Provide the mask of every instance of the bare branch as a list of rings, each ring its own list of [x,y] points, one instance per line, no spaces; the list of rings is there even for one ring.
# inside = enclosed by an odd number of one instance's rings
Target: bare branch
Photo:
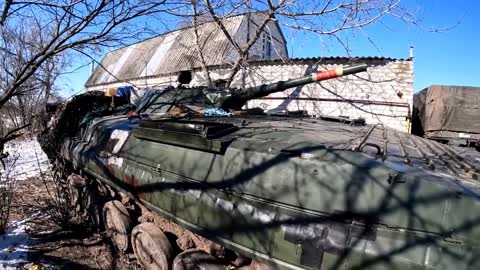
[[[242,51],[241,47],[240,46],[233,38],[226,28],[222,20],[216,13],[214,10],[213,6],[211,5],[210,0],[205,0],[205,3],[208,10],[210,14],[216,23],[224,34],[227,39],[233,46],[237,51],[237,52],[241,53]]]
[[[192,0],[191,5],[192,3],[192,14],[193,33],[194,31],[196,49],[198,56],[200,60],[200,64],[208,85],[210,87],[212,86],[212,82],[210,74],[210,72],[208,71],[202,47],[200,45],[200,40],[198,30],[198,25],[197,21],[198,17],[197,6],[197,0]]]
[[[13,1],[11,0],[6,0],[4,5],[2,14],[0,18],[0,25],[3,26],[6,20],[10,9]]]

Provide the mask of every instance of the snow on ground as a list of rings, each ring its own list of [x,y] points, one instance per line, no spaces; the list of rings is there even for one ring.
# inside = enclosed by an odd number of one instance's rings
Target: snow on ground
[[[47,157],[40,147],[36,138],[30,139],[17,140],[8,143],[5,147],[5,152],[10,153],[10,160],[16,160],[12,168],[8,173],[11,178],[15,181],[19,181],[27,179],[31,177],[36,177],[40,175],[40,172],[45,173],[48,169],[48,161]],[[5,230],[4,234],[0,236],[0,269],[18,269],[19,264],[27,263],[28,255],[28,249],[30,242],[28,233],[29,227],[27,223],[33,219],[37,218],[41,214],[38,213],[19,221],[15,221],[9,224]]]
[[[8,270],[13,269],[17,269],[20,264],[28,263],[28,249],[30,244],[30,240],[28,235],[28,231],[29,227],[26,223],[34,219],[39,217],[42,213],[37,213],[29,217],[20,221],[16,221],[9,225],[6,229],[5,233],[0,236],[0,269],[4,269]]]
[[[48,159],[46,155],[42,150],[36,138],[31,139],[16,140],[7,144],[5,148],[5,152],[9,152],[11,156],[18,156],[18,160],[16,160],[13,170],[10,173],[10,177],[14,178],[18,181],[23,180],[40,175],[40,172],[45,173],[48,169]]]

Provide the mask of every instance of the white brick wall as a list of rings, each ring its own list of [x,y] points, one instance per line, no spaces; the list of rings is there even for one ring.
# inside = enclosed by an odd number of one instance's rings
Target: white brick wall
[[[260,105],[266,109],[280,108],[281,104],[289,110],[306,110],[313,115],[346,116],[353,118],[364,117],[369,124],[379,123],[403,131],[409,131],[408,120],[412,106],[413,92],[413,62],[401,60],[371,60],[367,72],[312,84],[278,93],[272,94],[271,97],[281,97],[285,100],[276,100],[262,99],[249,102],[248,106],[253,107]],[[251,86],[274,81],[283,80],[304,76],[309,65],[304,63],[296,65],[280,65],[254,66],[250,67],[246,80],[246,85]],[[336,65],[328,64],[317,66],[314,70],[334,69]],[[235,84],[241,86],[240,76],[237,76]],[[365,102],[352,102],[346,100],[360,100]],[[313,101],[305,99],[322,99],[322,101]],[[367,101],[378,104],[365,104]],[[286,100],[289,94],[292,99]],[[323,99],[332,99],[324,102]],[[388,105],[386,103],[397,103]],[[297,94],[292,96],[292,92]],[[295,99],[297,97],[302,100]],[[343,100],[343,102],[336,101]]]
[[[413,61],[403,60],[373,59],[367,58],[365,62],[369,65],[367,72],[312,84],[278,93],[272,94],[271,97],[283,98],[283,100],[273,99],[262,99],[249,102],[248,107],[258,106],[268,109],[278,108],[282,103],[289,110],[306,110],[313,115],[346,116],[353,118],[364,117],[369,124],[380,123],[393,128],[404,131],[409,131],[408,120],[412,106],[413,92]],[[314,70],[322,70],[336,68],[334,64],[314,66],[314,60],[292,60],[293,64],[250,65],[249,69],[244,72],[246,86],[252,86],[260,84],[304,76],[308,67]],[[161,87],[176,84],[176,76],[166,76],[154,78],[145,78],[129,82],[138,88],[153,87]],[[210,71],[213,80],[229,77],[229,69],[218,69]],[[201,70],[196,70],[190,86],[206,85]],[[105,90],[110,87],[119,87],[129,83],[116,83],[114,84],[88,88],[88,90]],[[242,71],[235,78],[233,86],[242,87]],[[344,60],[329,59],[330,62],[346,62]],[[383,104],[364,104],[368,102]],[[364,102],[351,102],[360,100]],[[387,103],[397,103],[388,105]]]

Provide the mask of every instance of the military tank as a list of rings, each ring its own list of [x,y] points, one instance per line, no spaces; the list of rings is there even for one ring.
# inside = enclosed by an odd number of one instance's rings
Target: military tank
[[[134,253],[137,263],[145,269],[463,269],[480,269],[480,187],[479,183],[480,159],[457,149],[389,128],[380,124],[366,125],[363,121],[331,117],[312,118],[303,114],[271,115],[254,109],[242,109],[248,100],[297,86],[365,71],[368,66],[361,64],[315,73],[301,78],[244,89],[233,89],[181,86],[149,91],[136,107],[116,106],[125,103],[99,94],[89,93],[76,97],[64,106],[49,129],[40,136],[40,142],[59,175],[69,185],[65,193],[70,195],[73,212],[81,208],[90,215],[92,223],[104,227],[120,253]],[[103,105],[108,108],[91,112]]]

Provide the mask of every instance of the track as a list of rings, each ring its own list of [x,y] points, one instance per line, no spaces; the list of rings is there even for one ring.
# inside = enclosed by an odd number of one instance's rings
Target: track
[[[120,259],[127,262],[131,268],[149,269],[153,270],[160,269],[184,270],[191,269],[210,270],[223,269],[264,270],[273,269],[268,266],[252,260],[238,254],[183,228],[171,221],[166,219],[151,211],[141,204],[122,193],[114,190],[101,182],[87,176],[82,176],[62,162],[56,161],[54,168],[56,181],[64,187],[64,199],[71,202],[72,214],[84,217],[99,230],[104,230],[114,246]]]

